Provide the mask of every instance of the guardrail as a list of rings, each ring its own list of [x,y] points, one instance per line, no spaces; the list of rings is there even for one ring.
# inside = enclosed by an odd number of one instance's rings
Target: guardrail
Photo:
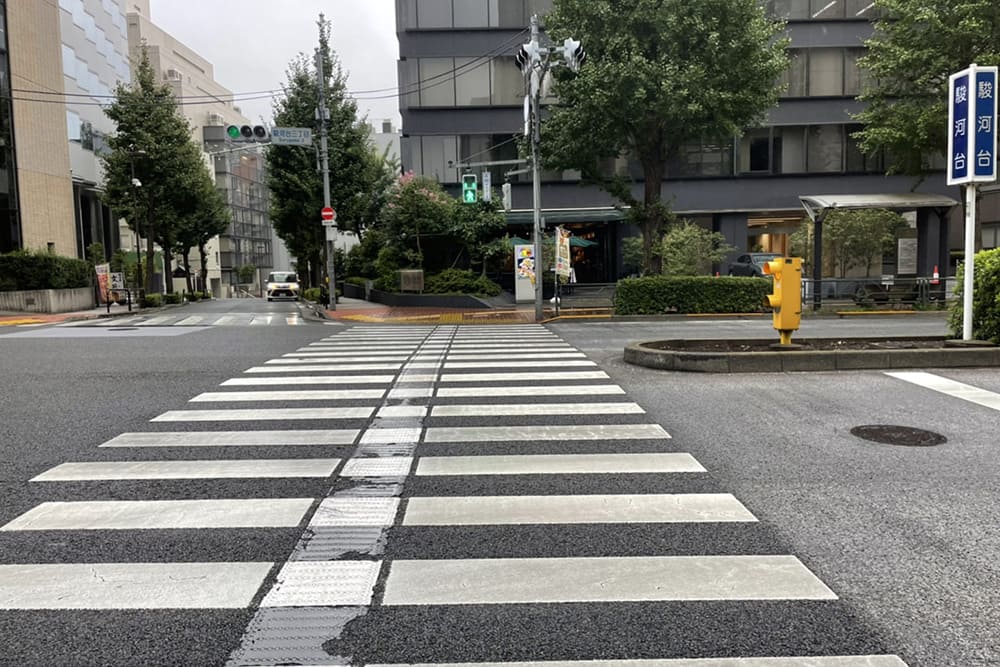
[[[884,277],[838,278],[825,278],[820,281],[820,296],[822,304],[837,305],[847,303],[862,307],[900,308],[905,307],[941,305],[954,298],[954,291],[957,281],[955,277],[943,277],[936,280],[928,277],[903,278],[883,276]],[[804,306],[815,302],[816,284],[812,279],[802,279],[802,297]]]

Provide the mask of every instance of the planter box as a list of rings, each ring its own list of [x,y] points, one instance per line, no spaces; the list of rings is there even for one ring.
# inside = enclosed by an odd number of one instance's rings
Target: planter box
[[[43,313],[59,313],[93,309],[96,305],[93,286],[72,289],[16,291],[0,292],[0,310]]]

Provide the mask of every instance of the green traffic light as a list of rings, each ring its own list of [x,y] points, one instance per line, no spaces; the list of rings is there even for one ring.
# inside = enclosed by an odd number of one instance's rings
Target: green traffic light
[[[230,139],[239,139],[241,136],[241,132],[239,127],[234,125],[227,126],[227,133]]]
[[[465,196],[465,203],[476,203],[476,194],[475,190],[467,189],[464,194]]]

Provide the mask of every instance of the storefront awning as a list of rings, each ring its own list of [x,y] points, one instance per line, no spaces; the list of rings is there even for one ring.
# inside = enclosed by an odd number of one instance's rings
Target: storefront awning
[[[544,219],[546,225],[552,225],[568,223],[603,222],[620,222],[625,220],[625,211],[612,207],[595,207],[591,208],[553,209],[545,209],[541,211],[541,215]],[[506,214],[508,224],[533,224],[534,218],[534,213],[532,209],[509,210]]]

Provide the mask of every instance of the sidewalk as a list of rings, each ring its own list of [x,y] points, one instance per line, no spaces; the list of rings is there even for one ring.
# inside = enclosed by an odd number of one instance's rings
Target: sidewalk
[[[87,310],[61,313],[43,313],[4,311],[0,311],[0,326],[35,325],[60,323],[71,321],[95,319],[127,315],[138,312],[138,308],[133,306],[132,313],[129,313],[128,307],[112,304],[109,313],[106,306]]]
[[[490,309],[457,309],[426,307],[396,307],[344,297],[338,300],[336,311],[324,310],[324,315],[330,320],[373,323],[419,324],[512,324],[535,323],[535,311],[534,304],[519,304]],[[610,312],[593,312],[597,309],[578,309],[583,312],[575,313],[574,309],[562,309],[560,316],[565,318],[578,317],[586,317],[590,319],[606,319],[610,317]],[[546,302],[544,312],[544,322],[556,318],[555,308]]]

